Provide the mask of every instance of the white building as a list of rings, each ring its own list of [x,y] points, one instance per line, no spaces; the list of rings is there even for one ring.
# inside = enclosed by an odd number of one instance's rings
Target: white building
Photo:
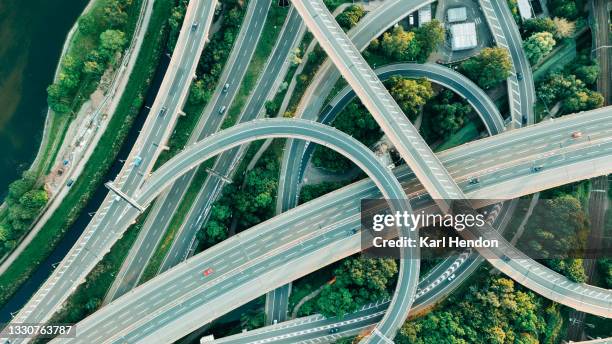
[[[431,4],[428,4],[418,9],[418,25],[420,26],[431,21],[432,19],[432,15]]]
[[[456,7],[454,8],[449,8],[447,11],[447,22],[451,23],[460,22],[467,20],[467,11],[466,7]]]
[[[451,41],[452,50],[455,51],[471,49],[477,46],[477,42],[476,27],[474,22],[464,22],[466,23],[453,24],[450,29],[451,33],[452,43]]]
[[[517,1],[518,5],[518,9],[520,14],[523,19],[529,19],[533,17],[532,14],[532,9],[529,0],[519,0]]]

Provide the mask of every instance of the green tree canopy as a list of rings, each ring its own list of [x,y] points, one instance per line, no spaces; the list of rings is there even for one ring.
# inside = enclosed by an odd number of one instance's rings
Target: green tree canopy
[[[393,59],[406,61],[415,60],[420,50],[418,42],[415,38],[415,32],[405,31],[402,26],[396,26],[391,33],[385,31],[380,45],[384,54]]]
[[[424,63],[432,52],[434,52],[440,44],[444,42],[444,29],[441,23],[437,19],[433,19],[433,20],[420,26],[415,32],[415,37],[418,43],[419,49],[416,60],[421,63]]]
[[[533,34],[524,42],[523,46],[526,55],[532,65],[534,65],[541,61],[543,58],[551,52],[556,42],[550,32],[537,32]]]
[[[355,26],[359,21],[362,18],[366,15],[365,9],[360,5],[352,5],[347,7],[344,11],[337,16],[336,19],[339,25],[346,31]]]
[[[431,84],[427,79],[423,78],[416,80],[399,77],[392,77],[389,83],[390,86],[389,91],[409,119],[415,120],[421,108],[433,95]]]
[[[470,58],[462,63],[459,70],[482,88],[487,89],[508,78],[509,77],[512,65],[507,49],[498,47],[494,48],[485,48],[476,56]]]

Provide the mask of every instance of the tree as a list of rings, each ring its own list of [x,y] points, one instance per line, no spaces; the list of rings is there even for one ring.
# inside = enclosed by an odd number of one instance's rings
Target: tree
[[[552,21],[554,25],[555,29],[554,34],[556,39],[562,39],[571,37],[575,31],[575,23],[571,22],[564,18],[555,17]]]
[[[10,203],[15,203],[19,201],[24,194],[33,189],[36,183],[35,175],[29,172],[25,172],[21,178],[9,184],[7,201]]]
[[[200,79],[192,82],[191,86],[189,91],[188,102],[195,105],[204,103],[209,96],[209,91],[206,87],[204,81]]]
[[[78,30],[82,33],[86,35],[92,34],[96,32],[98,30],[98,26],[96,22],[96,19],[92,13],[87,13],[83,15],[78,19]]]
[[[92,50],[87,56],[85,61],[83,65],[83,72],[88,75],[95,76],[99,76],[103,73],[105,64],[106,64],[106,59],[102,56],[100,54],[97,50]]]
[[[342,316],[347,313],[355,310],[359,307],[371,302],[385,298],[389,296],[389,288],[394,281],[394,277],[397,273],[397,265],[394,259],[372,258],[366,258],[362,256],[346,258],[339,267],[333,271],[336,278],[334,283],[326,285],[316,299],[316,304],[319,312],[326,316]]]
[[[599,66],[596,64],[591,65],[578,65],[573,71],[578,79],[584,81],[588,85],[592,85],[596,82],[600,72]]]
[[[403,26],[398,26],[393,29],[392,33],[386,32],[383,35],[381,46],[383,53],[389,57],[398,60],[415,60],[420,48],[419,47],[415,38],[415,33],[404,31]]]
[[[336,19],[339,25],[346,31],[353,27],[357,24],[360,19],[364,17],[366,13],[362,5],[352,5],[348,7],[344,11],[337,16]]]
[[[100,34],[100,50],[102,55],[109,57],[115,53],[123,48],[127,42],[125,35],[122,31],[116,30],[106,30]]]
[[[303,62],[301,56],[300,58],[301,52],[299,47],[295,47],[297,48],[291,50],[289,55],[288,59],[293,66],[298,65]]]
[[[273,100],[269,100],[265,102],[265,109],[266,115],[268,115],[270,117],[275,117],[277,114],[280,108],[280,104],[279,104]]]
[[[491,276],[472,285],[459,295],[453,295],[441,305],[424,316],[405,323],[394,340],[397,344],[418,343],[416,344],[451,343],[463,344],[468,343],[538,343],[538,337],[544,333],[546,323],[537,297],[532,292],[524,292],[519,288],[515,288],[513,281],[507,278]]]
[[[603,106],[604,101],[603,96],[599,93],[588,89],[585,89],[572,93],[566,98],[562,101],[562,109],[564,113],[575,113],[575,112],[591,110]]]
[[[434,19],[433,20],[420,26],[415,32],[415,37],[417,41],[420,48],[417,57],[417,62],[424,63],[432,52],[436,50],[439,44],[441,44],[444,40],[444,29],[441,23],[438,20]]]
[[[240,317],[240,324],[242,329],[253,330],[265,326],[265,314],[260,312],[254,311],[250,311],[246,313],[243,313]]]
[[[104,27],[108,27],[115,28],[124,26],[127,22],[128,16],[124,9],[124,5],[118,0],[107,0],[106,5],[104,9],[104,18],[107,23]]]
[[[541,61],[541,59],[550,53],[556,43],[553,36],[550,32],[536,32],[529,37],[524,43],[523,47],[526,55],[532,65],[534,65]]]
[[[575,0],[552,0],[548,6],[551,11],[555,16],[559,17],[563,17],[574,21],[579,16],[577,6]]]
[[[531,18],[525,21],[522,27],[524,32],[527,37],[535,33],[540,32],[548,32],[555,35],[556,30],[556,26],[552,19],[545,17],[540,18]]]
[[[460,71],[482,88],[488,89],[509,77],[512,65],[508,51],[503,48],[495,47],[497,48],[485,48],[476,56],[472,57],[465,61],[460,66]]]
[[[454,101],[455,94],[448,90],[442,90],[433,100],[429,102],[426,108],[427,119],[430,124],[429,127],[436,135],[436,139],[445,139],[459,130],[464,124],[466,117],[471,113],[472,109],[470,105],[464,102]]]
[[[33,216],[37,214],[40,209],[45,206],[48,200],[48,195],[46,191],[42,190],[31,190],[27,192],[20,198],[19,203],[27,209]]]
[[[390,87],[389,92],[397,102],[409,119],[414,120],[419,112],[421,107],[433,96],[433,91],[431,87],[431,84],[427,79],[423,78],[416,80],[398,77],[392,77],[390,83]]]

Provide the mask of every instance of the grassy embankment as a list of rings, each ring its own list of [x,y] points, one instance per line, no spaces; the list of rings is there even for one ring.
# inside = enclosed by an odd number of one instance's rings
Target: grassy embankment
[[[70,191],[61,204],[38,234],[7,271],[0,276],[0,304],[4,303],[30,275],[36,268],[50,253],[76,219],[94,192],[103,182],[102,178],[114,160],[133,122],[141,107],[161,53],[161,43],[163,36],[161,29],[166,20],[168,14],[167,3],[172,0],[158,0],[155,5],[154,13],[136,64],[124,93],[116,110],[116,114],[110,121],[106,130],[79,178],[75,182]]]

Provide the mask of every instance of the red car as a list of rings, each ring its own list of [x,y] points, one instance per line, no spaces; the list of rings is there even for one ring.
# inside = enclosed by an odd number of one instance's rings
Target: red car
[[[211,268],[207,268],[207,269],[203,271],[203,275],[206,277],[212,274],[215,271]]]

